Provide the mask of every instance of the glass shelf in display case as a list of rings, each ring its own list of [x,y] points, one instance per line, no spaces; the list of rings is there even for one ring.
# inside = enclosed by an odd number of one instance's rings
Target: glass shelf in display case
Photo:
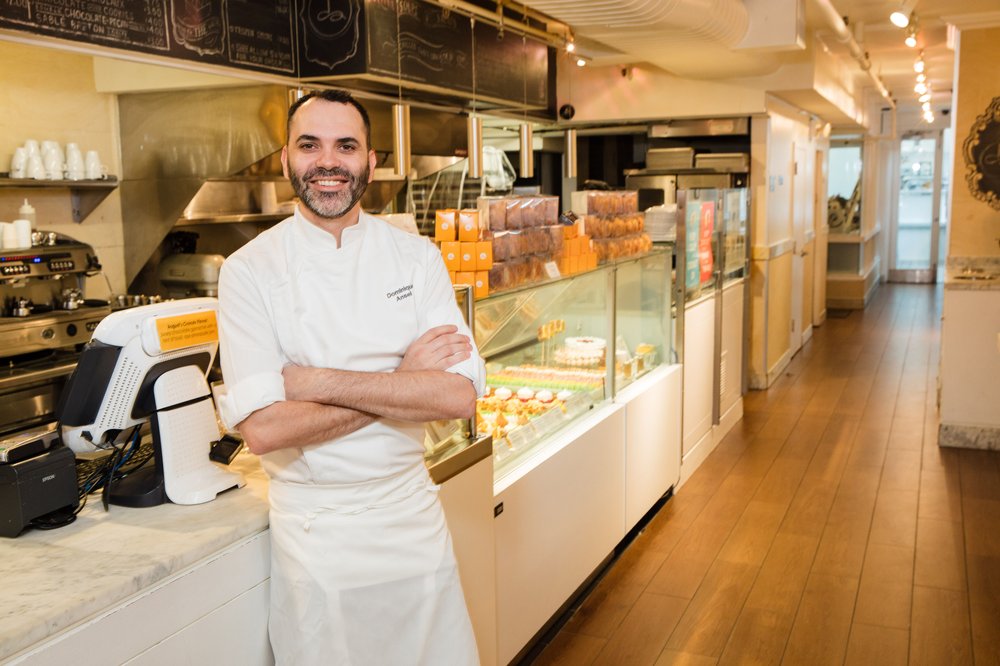
[[[488,394],[477,402],[478,433],[493,435],[495,480],[500,480],[552,436],[611,398],[614,391],[663,363],[670,355],[669,320],[669,253],[657,250],[647,255],[610,262],[588,272],[490,296],[475,303],[475,338],[487,366]],[[620,298],[625,309],[621,317],[615,316],[615,302]],[[623,326],[620,339],[615,333],[619,320]]]

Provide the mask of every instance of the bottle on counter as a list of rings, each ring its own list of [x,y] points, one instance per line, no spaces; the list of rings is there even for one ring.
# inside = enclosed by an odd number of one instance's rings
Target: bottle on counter
[[[30,221],[33,230],[36,226],[37,221],[36,218],[36,210],[25,197],[23,205],[18,210],[18,218]]]

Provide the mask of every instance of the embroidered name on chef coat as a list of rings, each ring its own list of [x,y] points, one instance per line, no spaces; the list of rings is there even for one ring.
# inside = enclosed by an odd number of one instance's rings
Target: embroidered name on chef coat
[[[397,302],[413,296],[412,295],[413,285],[411,284],[402,287],[391,292],[387,293],[387,299],[395,298]]]

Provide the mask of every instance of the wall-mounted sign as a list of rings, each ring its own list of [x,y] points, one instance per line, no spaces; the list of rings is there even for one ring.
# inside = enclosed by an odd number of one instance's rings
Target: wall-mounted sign
[[[975,198],[985,202],[993,208],[1000,211],[1000,97],[995,97],[984,114],[977,117],[963,146],[963,151],[966,167],[966,179],[971,193]]]

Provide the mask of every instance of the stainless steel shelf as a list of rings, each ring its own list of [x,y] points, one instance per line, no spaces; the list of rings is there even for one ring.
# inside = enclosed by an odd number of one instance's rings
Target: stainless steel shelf
[[[19,179],[9,178],[7,173],[0,174],[0,188],[15,189],[64,189],[69,191],[71,199],[72,217],[74,222],[80,223],[120,184],[115,176],[97,180],[90,179],[73,181],[69,180],[51,180]]]
[[[251,213],[229,214],[213,216],[203,216],[191,218],[179,218],[175,223],[175,227],[223,224],[248,223],[276,223],[281,221],[292,215],[291,211],[287,213],[266,214],[262,213]]]

